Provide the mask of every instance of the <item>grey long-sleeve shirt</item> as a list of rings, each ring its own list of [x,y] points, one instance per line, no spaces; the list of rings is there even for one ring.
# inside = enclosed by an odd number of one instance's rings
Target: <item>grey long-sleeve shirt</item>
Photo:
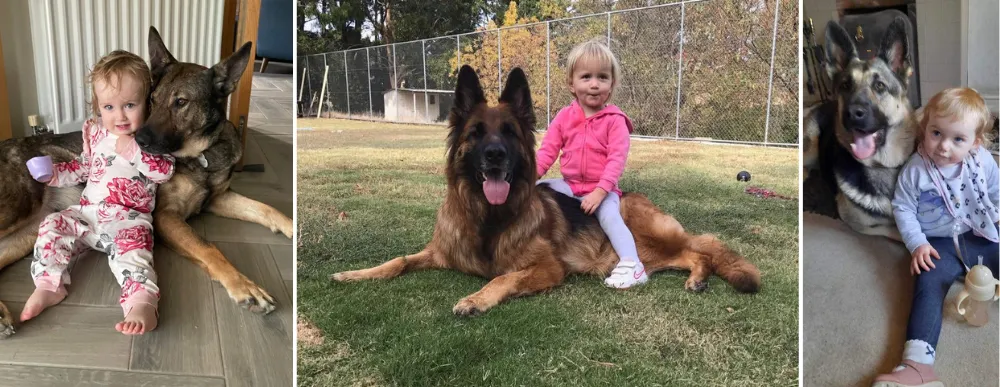
[[[948,199],[940,196],[932,180],[930,173],[925,167],[923,161],[918,153],[914,153],[900,171],[892,203],[895,220],[904,242],[911,253],[918,247],[927,243],[927,237],[951,237],[955,220],[945,207]],[[984,147],[980,146],[977,150],[984,172],[987,177],[986,185],[989,199],[995,207],[1000,201],[1000,177],[997,164],[993,157]],[[946,178],[946,184],[960,178],[960,164],[940,169]],[[971,229],[967,224],[960,223],[959,233],[965,233]]]

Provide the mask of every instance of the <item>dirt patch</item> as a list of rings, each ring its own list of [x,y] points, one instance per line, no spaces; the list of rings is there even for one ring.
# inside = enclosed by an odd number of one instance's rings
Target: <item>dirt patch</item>
[[[322,345],[324,342],[324,337],[321,331],[306,320],[300,316],[297,321],[297,339],[300,344],[307,347],[313,347]]]

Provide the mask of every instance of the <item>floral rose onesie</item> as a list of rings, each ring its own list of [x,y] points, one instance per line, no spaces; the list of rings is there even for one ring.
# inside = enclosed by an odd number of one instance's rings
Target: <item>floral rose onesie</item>
[[[71,283],[67,268],[71,259],[92,248],[108,254],[110,267],[123,290],[119,301],[126,316],[134,305],[145,303],[157,306],[159,295],[155,274],[152,264],[153,232],[151,212],[154,208],[157,185],[168,180],[174,172],[174,159],[168,155],[151,155],[140,151],[133,141],[126,155],[115,153],[117,136],[101,126],[98,122],[91,120],[83,124],[89,128],[91,153],[70,162],[54,164],[50,186],[69,186],[86,183],[79,205],[71,206],[61,212],[50,214],[40,225],[30,272],[38,288],[66,294],[64,285]]]

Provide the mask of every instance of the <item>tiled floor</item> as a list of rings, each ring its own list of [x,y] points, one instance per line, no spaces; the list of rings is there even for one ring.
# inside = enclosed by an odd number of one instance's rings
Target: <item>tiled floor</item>
[[[117,333],[112,326],[123,317],[117,302],[119,290],[102,256],[95,252],[80,259],[72,269],[72,283],[67,299],[28,323],[17,327],[17,334],[0,343],[0,386],[220,386],[287,386],[292,384],[293,328],[292,241],[259,225],[201,214],[189,220],[197,232],[218,247],[242,273],[269,292],[277,300],[278,309],[264,317],[238,307],[219,284],[213,283],[198,266],[163,246],[156,246],[154,254],[161,292],[159,327],[153,332],[134,338]],[[293,208],[292,173],[292,76],[288,74],[254,74],[249,136],[245,158],[247,164],[263,164],[265,171],[236,173],[232,185],[234,191],[271,205],[291,217]],[[33,287],[28,274],[29,260],[25,259],[0,272],[0,297],[17,316]]]

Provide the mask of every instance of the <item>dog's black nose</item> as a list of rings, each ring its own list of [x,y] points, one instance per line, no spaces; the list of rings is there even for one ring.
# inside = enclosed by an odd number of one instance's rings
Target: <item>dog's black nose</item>
[[[866,118],[868,114],[868,109],[863,106],[859,106],[855,105],[849,107],[850,114],[852,119],[857,120],[862,120]]]
[[[148,129],[144,128],[140,128],[140,129],[136,134],[135,139],[137,143],[140,147],[145,148],[151,143],[151,137]]]
[[[500,162],[506,159],[506,151],[503,145],[498,143],[497,143],[487,145],[484,151],[485,156],[487,161],[494,163]]]

